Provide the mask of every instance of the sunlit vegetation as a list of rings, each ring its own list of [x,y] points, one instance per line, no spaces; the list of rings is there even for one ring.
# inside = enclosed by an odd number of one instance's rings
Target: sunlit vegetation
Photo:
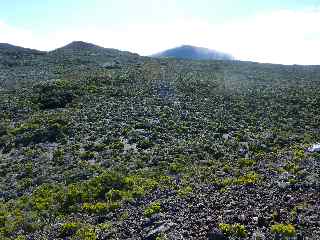
[[[319,142],[319,90],[320,68],[315,66],[284,66],[243,62],[211,61],[194,61],[142,58],[137,55],[110,50],[91,48],[86,53],[64,49],[27,60],[29,66],[11,59],[12,67],[23,66],[16,74],[0,61],[0,73],[7,77],[0,87],[0,238],[5,240],[48,239],[171,239],[177,231],[183,238],[206,239],[210,230],[223,237],[249,239],[259,235],[263,239],[302,237],[309,239],[317,239],[319,233],[316,223],[320,221],[317,204],[318,200],[319,174],[318,167],[319,153],[306,150],[313,144]],[[36,70],[45,63],[47,71],[40,76]]]

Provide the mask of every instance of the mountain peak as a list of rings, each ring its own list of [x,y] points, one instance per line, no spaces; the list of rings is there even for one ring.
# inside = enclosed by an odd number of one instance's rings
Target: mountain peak
[[[104,48],[94,44],[81,41],[74,41],[68,44],[63,47],[59,48],[62,49],[75,50],[92,49],[102,49]]]
[[[180,46],[175,48],[169,49],[159,53],[152,55],[152,57],[162,58],[165,57],[185,59],[204,60],[233,60],[233,57],[229,54],[206,48],[193,46],[191,45],[182,45]]]
[[[181,44],[180,48],[200,48],[195,46],[189,45],[184,45],[186,44],[182,45]]]

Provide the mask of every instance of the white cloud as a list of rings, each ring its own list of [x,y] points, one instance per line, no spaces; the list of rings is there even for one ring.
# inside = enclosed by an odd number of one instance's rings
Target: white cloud
[[[160,24],[128,25],[124,28],[115,28],[87,26],[76,29],[67,29],[39,36],[27,30],[16,28],[0,22],[0,42],[8,42],[17,45],[45,50],[54,49],[74,40],[82,40],[108,47],[132,51],[145,55],[183,44],[189,44],[211,48],[232,53],[237,59],[264,62],[291,64],[320,64],[320,9],[306,9],[301,11],[282,10],[249,17],[238,21],[221,24],[210,24],[204,20],[185,17],[169,20]]]
[[[0,21],[0,42],[9,42],[13,44],[21,42],[22,38],[25,40],[29,40],[28,41],[33,39],[32,37],[32,33],[25,30],[12,27],[3,22]]]
[[[226,41],[217,43],[224,47],[242,59],[248,59],[257,61],[290,64],[320,64],[320,48],[318,47],[320,43],[320,28],[318,24],[320,21],[320,10],[306,10],[304,11],[279,11],[269,14],[248,19],[242,22],[227,24],[221,27],[219,32],[227,31],[226,37]]]

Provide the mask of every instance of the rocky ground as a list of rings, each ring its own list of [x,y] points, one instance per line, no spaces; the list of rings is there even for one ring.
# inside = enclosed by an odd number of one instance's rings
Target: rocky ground
[[[234,239],[320,239],[319,171],[320,155],[312,146],[319,141],[319,100],[320,66],[288,66],[231,61],[196,61],[142,58],[136,55],[77,42],[52,52],[46,53],[15,49],[0,50],[0,77],[2,81],[0,94],[0,239]]]

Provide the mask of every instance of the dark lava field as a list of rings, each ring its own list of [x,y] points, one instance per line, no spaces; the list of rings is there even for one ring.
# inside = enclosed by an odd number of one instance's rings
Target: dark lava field
[[[278,239],[315,240],[320,239],[320,148],[317,144],[320,140],[320,66],[277,65],[235,61],[200,61],[150,58],[80,42],[74,42],[52,52],[41,52],[0,43],[0,239],[31,240],[102,240],[107,239],[180,240],[184,239],[207,240],[247,239],[258,240]]]

